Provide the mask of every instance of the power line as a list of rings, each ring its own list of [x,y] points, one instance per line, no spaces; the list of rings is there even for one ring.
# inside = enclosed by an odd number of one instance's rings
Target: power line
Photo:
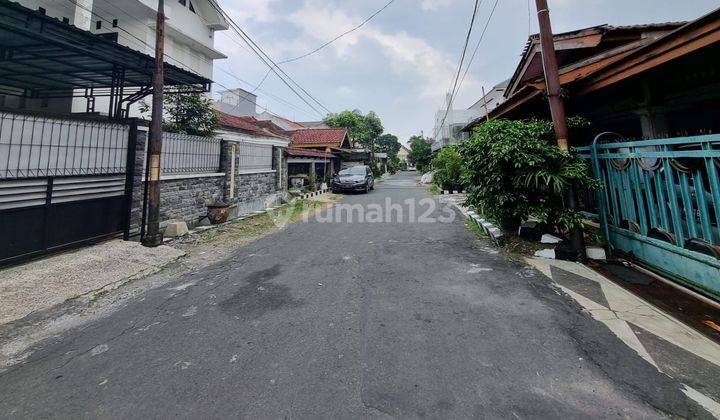
[[[477,42],[473,52],[458,86],[458,91],[459,91],[466,76],[470,68],[478,50],[484,38],[485,34],[492,19],[500,0],[495,0],[493,7],[487,20],[480,36]]]
[[[283,64],[299,60],[306,57],[318,52],[343,37],[359,29],[375,17],[381,13],[392,4],[396,0],[390,0],[388,3],[361,22],[360,24],[340,34],[311,51],[302,55],[289,59],[281,61],[277,64]]]
[[[66,0],[108,23],[112,23],[110,20],[89,9],[73,0]],[[116,28],[130,36],[142,44],[149,48],[153,47],[142,39],[121,27],[119,26]],[[260,90],[269,96],[299,111],[307,114],[307,112],[302,110],[294,105],[266,91]],[[250,83],[225,70],[218,66],[214,66],[237,80],[250,85]],[[190,68],[187,64],[165,53],[166,57],[183,67]],[[116,6],[113,5],[125,14],[141,23],[148,28],[153,29],[152,27],[136,17],[126,13]],[[273,115],[275,115],[267,108],[257,104],[255,104],[265,111]],[[107,10],[95,5],[97,9],[105,13],[112,14]],[[232,90],[218,82],[213,82],[218,85],[228,90]],[[248,99],[240,95],[237,96],[244,101],[253,102]],[[199,16],[199,17],[207,22],[205,19]]]
[[[452,88],[450,93],[450,97],[447,104],[447,108],[440,124],[439,129],[440,131],[443,127],[449,112],[452,106],[453,98],[460,74],[464,60],[471,35],[473,28],[479,5],[479,0],[475,0],[474,8],[467,34],[465,40],[461,56],[456,75],[455,76]],[[434,137],[437,137],[438,131],[434,132]]]
[[[332,39],[324,43],[315,49],[309,52],[296,57],[284,60],[278,62],[278,65],[297,61],[318,52],[343,37],[359,29],[390,6],[396,0],[390,0],[388,3],[368,17],[359,24],[352,28],[338,35]],[[256,89],[260,87],[268,77],[271,71],[269,69],[263,78],[257,86]]]
[[[309,102],[293,88],[287,80],[280,75],[281,73],[306,95],[328,113],[333,113],[304,88],[300,85],[272,60],[272,59],[226,12],[219,6],[215,0],[208,1],[215,10],[228,20],[230,26],[253,51],[264,64],[270,68],[286,86],[310,107],[317,111]],[[318,114],[322,115],[319,111]]]
[[[73,0],[66,0],[81,8],[102,20],[108,23],[112,23],[110,20],[89,9]],[[142,44],[149,48],[152,48],[152,46],[132,33],[118,26],[117,29],[121,30]],[[244,101],[254,104],[270,114],[277,116],[277,115],[273,113],[266,107],[264,107],[234,92],[231,92]],[[187,64],[165,53],[165,56],[181,66],[189,68]],[[290,103],[285,101],[280,98],[270,94],[269,92],[264,92],[270,96],[273,97],[302,112],[304,112]],[[218,68],[236,79],[249,85],[249,82],[243,80],[219,67]],[[212,82],[229,91],[233,90],[218,82]],[[152,27],[131,15],[128,15],[139,21],[152,30]],[[109,13],[109,11],[96,5],[97,9],[105,13]]]
[[[307,115],[311,115],[309,112],[298,107],[294,104],[283,99],[269,92],[263,90],[259,90],[268,96],[290,107],[297,111]],[[253,86],[251,83],[239,77],[227,70],[222,68],[222,67],[218,65],[214,67],[236,80],[249,86]],[[245,98],[240,96],[250,102],[252,102]],[[217,81],[213,83],[219,84]]]

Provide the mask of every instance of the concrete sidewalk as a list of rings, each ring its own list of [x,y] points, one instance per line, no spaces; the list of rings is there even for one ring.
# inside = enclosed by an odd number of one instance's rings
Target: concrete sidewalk
[[[113,240],[107,242],[0,270],[0,325],[23,318],[35,312],[50,308],[69,299],[117,287],[128,281],[156,273],[169,263],[184,255],[183,251],[167,246],[147,248],[138,243],[119,240]]]
[[[551,279],[565,293],[571,297],[596,319],[604,324],[628,346],[659,371],[681,382],[685,387],[684,392],[716,417],[720,418],[720,346],[693,329],[591,269],[581,264],[564,261],[535,258],[526,258],[527,262]]]

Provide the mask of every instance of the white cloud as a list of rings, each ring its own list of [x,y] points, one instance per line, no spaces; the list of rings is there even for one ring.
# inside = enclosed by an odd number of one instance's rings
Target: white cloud
[[[331,10],[327,7],[323,7],[320,2],[311,1],[307,1],[302,9],[298,10],[289,17],[289,21],[293,24],[301,28],[308,37],[314,38],[315,42],[324,42],[334,38],[339,34],[351,29],[358,24],[340,9]],[[358,41],[360,32],[356,31],[343,37],[332,44],[332,48],[334,48],[338,55],[343,56],[348,53],[348,47],[355,45]],[[303,53],[310,49],[307,45],[304,50],[299,52]]]
[[[447,7],[453,4],[456,0],[423,0],[421,4],[421,9],[428,11],[436,10],[438,9]]]
[[[345,36],[330,46],[340,58],[351,56],[355,48],[376,48],[373,44],[380,46],[380,51],[389,63],[393,72],[401,76],[419,78],[417,91],[409,93],[426,97],[442,97],[451,79],[454,65],[452,58],[443,52],[434,48],[424,40],[410,35],[405,31],[393,32],[384,31],[371,24],[367,24],[357,31]],[[359,23],[362,18],[349,16],[342,10],[325,7],[317,1],[310,0],[305,3],[303,8],[297,11],[291,16],[290,21],[302,29],[306,37],[313,38],[315,43],[324,42],[353,27]],[[363,41],[368,41],[372,44],[363,44]],[[468,77],[467,84],[473,84]]]
[[[226,7],[226,12],[236,20],[240,22],[254,21],[257,22],[271,22],[275,20],[275,15],[271,10],[270,5],[275,0],[232,0],[232,7]]]
[[[335,91],[338,95],[343,97],[347,97],[351,96],[355,94],[355,90],[352,87],[343,85],[338,87],[337,87]]]

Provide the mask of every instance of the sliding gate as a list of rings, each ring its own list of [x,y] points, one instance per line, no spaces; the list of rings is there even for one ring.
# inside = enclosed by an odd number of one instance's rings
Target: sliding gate
[[[583,156],[591,161],[594,175],[603,182],[604,187],[598,192],[597,209],[604,236],[607,240],[609,251],[622,253],[653,270],[720,300],[720,165],[720,135],[664,139],[632,142],[613,142],[614,133],[604,133],[597,137],[592,146],[578,149]]]
[[[116,123],[105,120],[56,118],[27,114],[0,112],[0,264],[14,261],[42,253],[127,233],[134,158],[135,127],[131,124]]]

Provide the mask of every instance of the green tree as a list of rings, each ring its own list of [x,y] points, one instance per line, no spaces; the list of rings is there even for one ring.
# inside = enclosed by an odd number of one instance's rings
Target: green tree
[[[219,119],[212,105],[211,100],[204,95],[193,91],[188,87],[181,87],[177,92],[167,93],[164,96],[164,111],[163,120],[164,130],[170,132],[208,137],[213,136],[215,131],[219,125]],[[142,102],[140,107],[141,113],[149,113],[150,107],[146,102]]]
[[[432,158],[432,151],[431,146],[434,140],[425,138],[422,136],[412,136],[409,141],[410,143],[410,152],[408,156],[408,159],[419,171],[424,172],[429,169]]]
[[[350,138],[355,146],[359,146],[369,150],[371,146],[384,131],[380,118],[372,110],[365,116],[358,110],[347,110],[337,114],[328,115],[324,120],[325,124],[331,127],[340,127],[348,129]]]
[[[397,157],[397,154],[401,147],[401,145],[397,137],[397,136],[387,133],[378,137],[376,143],[376,151],[387,153],[389,158],[392,159]]]

